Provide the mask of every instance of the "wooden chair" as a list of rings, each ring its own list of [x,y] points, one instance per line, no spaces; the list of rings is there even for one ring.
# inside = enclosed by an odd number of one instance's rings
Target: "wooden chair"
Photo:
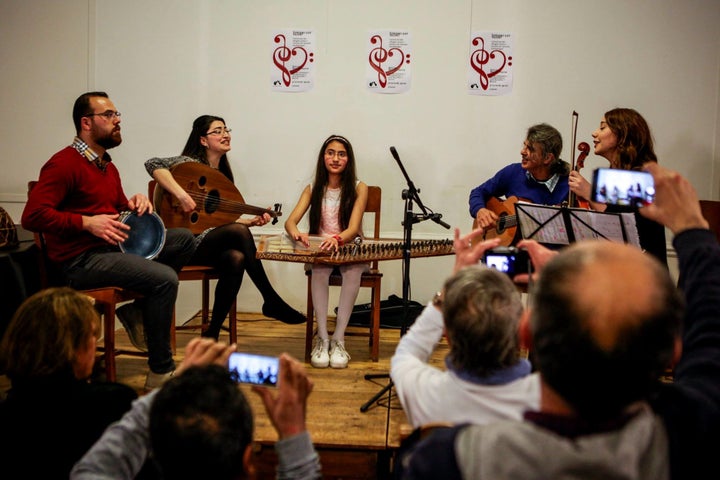
[[[176,330],[200,329],[202,331],[206,330],[209,325],[210,319],[210,280],[217,280],[219,277],[219,272],[214,268],[209,266],[195,265],[185,265],[178,274],[179,281],[201,281],[202,296],[201,305],[201,318],[202,320],[200,325],[185,325],[175,326]],[[230,343],[237,343],[237,301],[235,300],[232,304],[229,314],[230,319],[227,329],[229,336]],[[148,198],[153,199],[156,184],[156,180],[150,180],[148,184]],[[173,350],[175,350],[175,337],[173,334],[172,341]],[[176,320],[173,317],[173,326]]]
[[[146,356],[146,353],[136,350],[119,349],[115,344],[115,316],[116,306],[120,303],[131,301],[143,297],[138,293],[115,286],[101,288],[80,290],[79,291],[92,298],[103,319],[103,345],[97,349],[103,352],[107,381],[116,381],[116,365],[115,356],[122,354],[140,356]],[[38,261],[41,289],[62,284],[57,269],[48,258],[44,236],[40,233],[34,232],[34,238],[39,250]],[[28,196],[35,185],[38,181],[28,181]]]
[[[197,265],[186,265],[178,274],[179,281],[201,281],[202,296],[201,305],[201,325],[181,325],[174,328],[178,330],[201,329],[202,332],[208,328],[210,320],[210,308],[209,304],[210,292],[210,280],[215,280],[219,278],[219,272],[212,267]],[[229,339],[230,343],[237,343],[237,301],[235,300],[232,304],[230,309],[228,327],[222,327],[229,332]]]
[[[380,300],[381,292],[381,280],[383,275],[378,269],[378,260],[372,262],[370,270],[362,275],[360,286],[371,288],[371,311],[369,329],[368,333],[347,332],[346,335],[357,335],[368,336],[372,361],[377,362],[379,357]],[[307,269],[307,316],[305,350],[305,361],[309,363],[312,349],[312,341],[314,334],[314,309],[311,290],[312,276],[312,271]],[[379,186],[368,186],[368,198],[365,213],[374,213],[374,220],[373,239],[380,239],[381,190]],[[342,286],[342,276],[337,270],[330,275],[329,286]]]
[[[703,215],[708,222],[711,230],[714,231],[719,242],[720,242],[720,201],[708,200],[700,200],[700,204]]]

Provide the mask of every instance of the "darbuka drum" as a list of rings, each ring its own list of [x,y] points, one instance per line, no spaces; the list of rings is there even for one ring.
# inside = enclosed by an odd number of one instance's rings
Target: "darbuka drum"
[[[145,213],[140,216],[133,212],[121,212],[119,220],[123,223],[130,226],[127,240],[119,244],[119,246],[122,252],[136,254],[144,257],[147,259],[153,259],[158,255],[164,246],[166,235],[166,230],[162,219],[155,212],[151,213]]]

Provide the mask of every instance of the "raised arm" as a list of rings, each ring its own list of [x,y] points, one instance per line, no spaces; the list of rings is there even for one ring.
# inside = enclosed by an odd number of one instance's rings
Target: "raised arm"
[[[162,158],[155,157],[150,159],[145,162],[145,168],[149,175],[166,191],[178,200],[184,212],[188,212],[193,211],[196,207],[196,203],[192,197],[180,186],[173,176],[170,169],[175,165],[193,160],[189,157],[179,156],[178,157]]]

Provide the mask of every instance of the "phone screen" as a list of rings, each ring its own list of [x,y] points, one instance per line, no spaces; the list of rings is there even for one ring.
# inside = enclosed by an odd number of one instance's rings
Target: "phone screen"
[[[485,257],[484,262],[488,267],[496,269],[504,273],[508,273],[512,271],[514,261],[512,257],[507,255],[495,254],[487,254]]]
[[[527,251],[513,248],[498,247],[498,248],[486,251],[483,258],[483,263],[490,268],[495,269],[512,277],[518,274],[529,272],[529,257]]]
[[[268,356],[238,352],[234,352],[229,356],[228,366],[231,376],[236,382],[241,383],[274,387],[277,385],[279,366],[279,361],[278,357]]]
[[[653,176],[649,172],[603,168],[598,168],[593,172],[592,201],[614,205],[621,205],[635,207],[641,207],[653,202],[655,194]]]

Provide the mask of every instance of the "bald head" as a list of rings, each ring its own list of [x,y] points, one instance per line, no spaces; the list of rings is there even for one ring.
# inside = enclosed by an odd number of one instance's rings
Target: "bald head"
[[[531,322],[535,360],[544,380],[584,417],[606,418],[615,415],[630,403],[646,397],[649,390],[672,361],[675,339],[679,336],[683,310],[683,302],[668,273],[655,259],[634,247],[606,241],[578,242],[563,251],[544,267],[533,294]]]
[[[637,328],[640,322],[649,320],[652,312],[662,306],[661,297],[666,286],[663,281],[668,273],[655,260],[638,249],[623,244],[608,242],[585,242],[577,245],[578,254],[584,261],[579,262],[575,280],[570,279],[566,285],[572,289],[570,298],[586,327],[600,348],[610,352],[621,338],[623,330]]]

